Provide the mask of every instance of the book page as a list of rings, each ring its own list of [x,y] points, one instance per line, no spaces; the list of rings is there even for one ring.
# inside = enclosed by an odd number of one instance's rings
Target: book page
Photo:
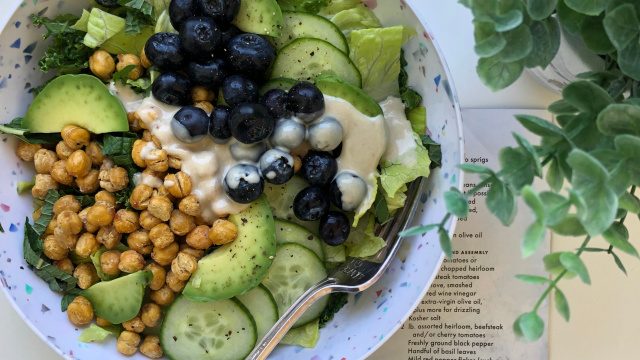
[[[438,275],[421,304],[399,331],[369,359],[376,360],[402,359],[413,360],[467,360],[548,359],[548,344],[546,338],[534,343],[527,343],[517,339],[512,330],[513,321],[523,312],[529,311],[542,291],[542,287],[523,283],[514,277],[518,274],[533,274],[546,276],[541,259],[549,250],[549,241],[534,255],[526,259],[521,258],[520,247],[524,231],[535,220],[529,209],[522,201],[518,203],[518,215],[510,227],[504,227],[485,207],[486,187],[473,196],[469,201],[470,212],[468,217],[459,220],[453,240],[453,258],[444,260]],[[523,133],[513,115],[525,113],[547,118],[549,114],[544,111],[519,110],[469,109],[463,111],[465,146],[465,162],[499,168],[498,152],[505,146],[516,146],[511,132]],[[473,186],[480,180],[477,176],[466,174],[465,179],[465,191]],[[548,324],[548,312],[546,306],[539,310],[539,314]]]

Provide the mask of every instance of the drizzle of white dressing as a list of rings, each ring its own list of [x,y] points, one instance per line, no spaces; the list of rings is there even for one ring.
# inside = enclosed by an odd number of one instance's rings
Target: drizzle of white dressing
[[[394,97],[389,97],[380,104],[383,111],[385,120],[387,127],[388,141],[387,148],[382,158],[383,162],[397,163],[401,158],[403,163],[409,165],[415,164],[417,160],[417,153],[415,150],[417,146],[414,133],[412,129],[410,121],[406,120],[405,107],[400,98]]]
[[[195,143],[185,143],[179,140],[173,133],[171,129],[171,120],[179,108],[162,103],[151,97],[147,97],[140,105],[136,111],[141,120],[145,123],[152,135],[157,138],[169,155],[181,160],[181,171],[190,176],[192,183],[192,194],[197,197],[201,205],[201,216],[203,220],[211,223],[218,218],[244,210],[249,205],[236,203],[227,196],[224,189],[224,177],[226,173],[236,162],[232,157],[229,148],[229,144],[216,144],[211,137],[206,137]]]
[[[139,107],[143,100],[144,96],[135,92],[135,91],[128,86],[118,83],[111,81],[108,88],[111,94],[119,98],[123,104],[127,112],[133,112]]]
[[[137,186],[138,185],[143,184],[153,188],[160,188],[163,184],[163,180],[153,175],[146,173],[135,173],[133,177],[134,184]]]

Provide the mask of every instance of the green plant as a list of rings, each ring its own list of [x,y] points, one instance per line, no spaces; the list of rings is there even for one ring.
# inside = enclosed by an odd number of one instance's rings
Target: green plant
[[[480,58],[476,72],[490,89],[501,89],[513,83],[526,67],[547,66],[557,53],[560,43],[560,28],[580,36],[589,49],[606,60],[606,71],[581,74],[580,79],[564,87],[561,99],[547,108],[555,115],[558,125],[533,116],[522,115],[515,117],[527,130],[541,138],[535,146],[516,133],[517,146],[502,149],[499,155],[501,169],[496,171],[480,165],[465,164],[460,166],[463,171],[480,175],[482,181],[464,194],[454,189],[445,194],[444,199],[449,212],[440,223],[427,225],[407,230],[403,236],[415,235],[437,228],[443,250],[451,257],[451,240],[443,227],[453,216],[464,217],[468,214],[467,198],[488,185],[486,201],[488,209],[506,226],[511,224],[516,213],[516,199],[520,196],[535,215],[536,220],[526,230],[521,247],[522,256],[526,258],[537,251],[548,229],[557,234],[584,238],[575,252],[556,252],[544,256],[544,266],[551,276],[518,275],[519,279],[528,283],[546,285],[545,289],[530,311],[517,318],[513,328],[517,335],[529,341],[539,339],[544,332],[544,322],[537,312],[549,295],[554,295],[557,310],[566,321],[570,318],[569,304],[559,285],[561,279],[576,276],[586,284],[590,283],[589,271],[580,257],[584,252],[599,252],[611,257],[620,270],[627,273],[618,255],[620,251],[639,258],[637,250],[629,241],[629,234],[624,224],[627,214],[640,214],[640,199],[633,194],[640,183],[640,129],[640,3],[636,1],[613,0],[460,0],[462,4],[472,10],[474,16],[476,51]],[[537,192],[530,186],[536,177],[546,179],[548,190]],[[610,244],[605,248],[589,247],[591,240],[600,235]]]

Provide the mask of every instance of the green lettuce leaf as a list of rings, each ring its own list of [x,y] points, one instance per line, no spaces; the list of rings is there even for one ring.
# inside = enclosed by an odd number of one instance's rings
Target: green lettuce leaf
[[[327,16],[335,15],[341,11],[351,9],[363,4],[361,0],[329,0],[328,4],[322,9],[321,8],[320,14]]]
[[[135,34],[128,34],[124,31],[119,32],[110,38],[101,45],[101,49],[115,55],[124,53],[139,54],[150,36],[154,35],[154,27],[146,26],[141,29],[140,33]]]
[[[88,25],[90,14],[90,12],[85,9],[84,8],[81,16],[79,20],[70,28],[81,31],[86,32],[88,31]]]
[[[400,58],[402,45],[405,43],[406,31],[404,26],[395,26],[394,27],[365,29],[352,31],[350,35],[350,57],[362,74],[362,89],[377,101],[381,101],[390,96],[399,96],[398,78],[401,70],[401,63]]]
[[[304,12],[313,14],[317,14],[320,10],[328,4],[328,0],[278,0],[279,5],[283,11],[291,11]]]
[[[373,205],[375,201],[378,188],[378,182],[379,174],[376,170],[375,177],[372,183],[374,188],[369,190],[366,197],[355,211],[355,214],[353,224],[354,227],[358,225],[359,221],[367,212]]]
[[[407,112],[407,119],[411,122],[411,126],[414,132],[421,135],[426,133],[426,128],[427,114],[425,106],[419,106]]]
[[[155,19],[159,18],[163,12],[168,11],[169,6],[171,2],[171,0],[151,0],[151,2],[153,9],[153,15]]]
[[[85,35],[83,43],[90,48],[95,48],[101,45],[106,41],[125,29],[126,23],[125,19],[111,14],[97,8],[92,8],[88,21],[87,28],[87,34]]]
[[[369,213],[367,213],[361,220],[357,227],[351,229],[351,233],[345,243],[347,256],[363,258],[375,255],[379,251],[386,245],[386,242],[381,238],[375,235],[374,231],[375,227],[375,216]]]
[[[173,26],[170,21],[170,17],[168,11],[166,10],[161,13],[156,22],[155,29],[155,33],[164,32],[174,33],[178,33],[178,32]]]
[[[368,8],[361,4],[356,6],[356,7],[341,11],[335,14],[330,20],[343,32],[348,33],[354,30],[374,28],[380,28],[382,25],[374,13]]]
[[[340,263],[346,261],[346,250],[344,245],[333,246],[326,244],[323,240],[322,245],[325,256],[325,261],[328,263]]]
[[[430,159],[427,150],[422,146],[421,141],[417,134],[414,134],[415,146],[411,151],[406,152],[397,159],[387,159],[382,165],[381,175],[380,179],[381,185],[384,190],[390,198],[394,198],[398,192],[408,183],[420,177],[427,177],[430,172]]]
[[[78,339],[81,342],[86,343],[97,342],[101,342],[105,340],[110,336],[114,335],[112,332],[96,325],[97,324],[91,324],[89,327],[82,331]]]
[[[383,191],[386,200],[387,206],[389,213],[393,214],[397,210],[403,207],[407,199],[406,191],[408,190],[406,184],[396,192],[395,196],[391,197],[388,195],[386,191]]]
[[[282,340],[281,339],[281,344],[301,346],[307,348],[311,348],[315,347],[319,338],[319,320],[317,319],[307,324],[288,331]]]

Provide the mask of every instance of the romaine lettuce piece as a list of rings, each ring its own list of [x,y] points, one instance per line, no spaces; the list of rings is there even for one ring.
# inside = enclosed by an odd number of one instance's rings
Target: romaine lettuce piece
[[[93,8],[88,19],[87,28],[87,34],[85,35],[83,43],[88,47],[95,48],[101,45],[114,36],[125,29],[126,22],[123,18],[113,15],[98,8]]]
[[[279,5],[283,11],[292,11],[303,12],[307,13],[316,14],[324,7],[328,5],[328,0],[278,0]]]
[[[302,347],[311,348],[315,347],[319,338],[319,320],[317,319],[307,324],[290,330],[289,330],[282,340],[281,339],[281,344],[302,346]]]
[[[152,3],[153,11],[153,15],[155,19],[158,19],[163,12],[168,11],[169,6],[171,2],[171,0],[152,0],[151,3]]]
[[[375,177],[371,182],[373,185],[373,189],[368,189],[367,195],[360,205],[355,211],[354,220],[352,226],[358,226],[359,221],[367,212],[373,205],[375,201],[376,196],[378,189],[378,178],[380,176],[376,170]],[[368,183],[370,181],[366,180],[364,181]]]
[[[156,22],[155,29],[155,33],[164,32],[174,33],[178,33],[178,32],[173,26],[170,21],[170,17],[168,11],[166,10],[161,13]]]
[[[127,34],[124,30],[118,33],[109,39],[100,46],[102,49],[112,54],[124,54],[128,53],[133,54],[139,54],[150,36],[154,34],[154,28],[150,26],[144,26],[139,34]]]
[[[81,31],[86,32],[88,31],[88,25],[90,14],[90,12],[85,9],[84,8],[81,16],[78,20],[71,28]]]
[[[427,117],[426,108],[423,106],[419,106],[407,112],[407,117],[411,124],[411,126],[414,132],[420,135],[426,134],[426,123]]]
[[[91,324],[89,327],[82,331],[78,339],[81,342],[87,343],[96,342],[101,342],[107,339],[110,336],[115,334],[95,324]]]
[[[351,9],[357,7],[358,5],[362,5],[362,0],[329,0],[328,4],[319,13],[326,16],[334,15],[341,11]]]
[[[360,29],[381,28],[382,25],[374,13],[364,5],[360,4],[355,7],[345,10],[343,10],[335,14],[331,19],[332,22],[345,33]]]
[[[408,190],[406,184],[397,191],[394,197],[390,197],[385,191],[383,192],[387,205],[388,210],[391,215],[397,210],[403,207],[407,199],[406,191]]]
[[[346,250],[344,245],[331,246],[322,241],[322,246],[324,251],[325,257],[325,262],[330,263],[340,263],[346,261]]]
[[[428,151],[422,146],[421,141],[417,134],[413,134],[416,146],[410,151],[405,153],[397,159],[383,162],[380,180],[382,187],[389,197],[394,198],[398,192],[408,183],[420,177],[427,177],[431,171],[429,167],[431,162],[429,156]]]
[[[375,216],[369,213],[367,213],[361,220],[357,227],[351,229],[351,232],[348,238],[344,244],[346,249],[347,256],[362,258],[372,256],[382,249],[386,244],[384,240],[374,234],[375,224]]]

